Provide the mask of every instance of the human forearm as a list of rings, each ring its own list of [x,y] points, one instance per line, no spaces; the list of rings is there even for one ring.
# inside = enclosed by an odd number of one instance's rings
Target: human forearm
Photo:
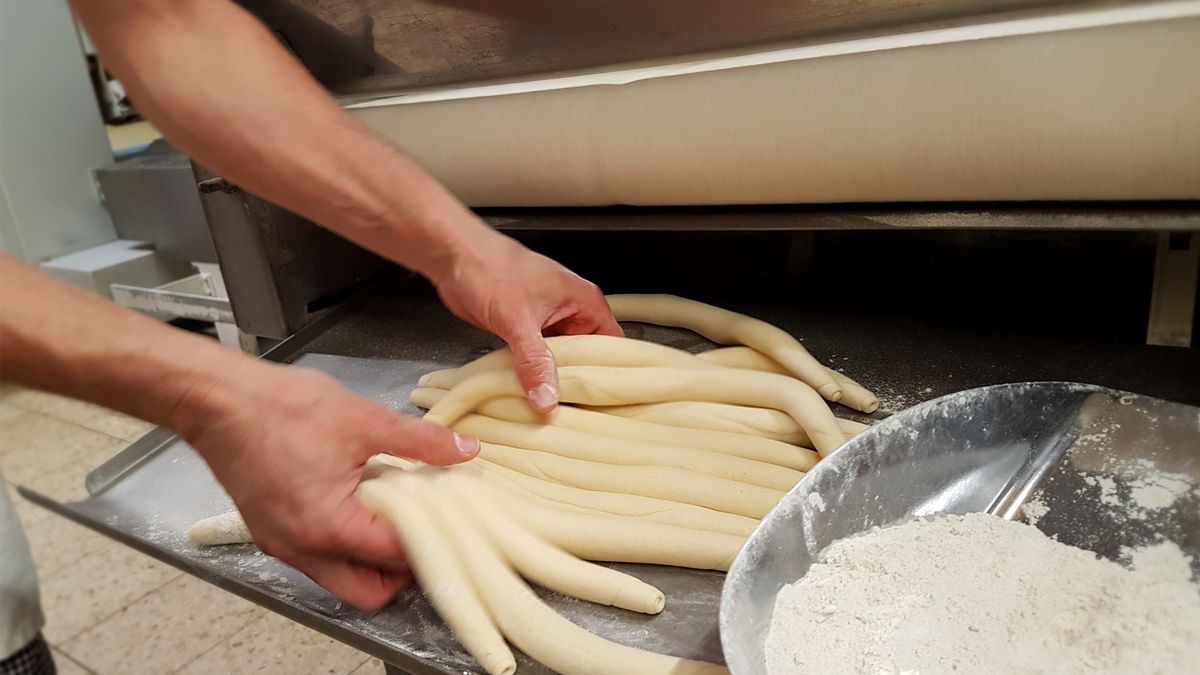
[[[254,381],[253,371],[268,366],[221,346],[212,340],[177,330],[135,312],[114,305],[5,256],[0,256],[0,379],[92,402],[186,433],[203,420],[218,415],[217,407],[234,404],[228,400],[241,394],[242,383]],[[220,390],[221,399],[209,393]],[[229,377],[238,372],[243,378]]]
[[[452,274],[454,267],[476,263],[500,236],[485,226],[421,168],[343,111],[257,20],[231,2],[208,0],[71,0],[108,67],[118,75],[143,114],[164,132],[167,138],[206,167],[250,191],[279,204],[438,282]]]

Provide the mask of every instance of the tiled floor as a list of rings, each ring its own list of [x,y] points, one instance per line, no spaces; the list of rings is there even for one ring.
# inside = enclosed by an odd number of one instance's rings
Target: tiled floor
[[[122,675],[182,673],[376,675],[383,672],[382,664],[358,651],[276,615],[22,500],[8,485],[31,544],[42,585],[42,600],[47,619],[45,634],[52,645],[62,675]],[[84,496],[83,479],[87,472],[150,428],[144,423],[98,407],[32,391],[6,387],[0,390],[0,466],[8,482],[25,484],[62,500]]]

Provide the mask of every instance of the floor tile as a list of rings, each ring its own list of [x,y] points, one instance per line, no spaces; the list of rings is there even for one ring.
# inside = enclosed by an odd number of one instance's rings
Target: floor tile
[[[23,518],[23,525],[39,577],[44,580],[62,570],[99,551],[111,540],[59,515],[47,512],[48,517],[35,519],[27,522]],[[38,510],[42,507],[30,505]]]
[[[51,644],[59,645],[181,575],[179,571],[122,544],[105,540],[93,552],[52,574],[41,574],[42,604],[48,620],[44,632]]]
[[[25,409],[4,402],[0,402],[0,434],[3,431],[4,425],[26,411]]]
[[[364,653],[273,613],[268,613],[262,618],[250,624],[193,661],[180,671],[180,675],[207,675],[211,673],[238,675],[253,673],[259,675],[292,675],[296,673],[315,675],[346,675],[364,661]]]
[[[61,645],[59,649],[91,667],[98,675],[170,673],[186,665],[198,656],[253,621],[265,615],[266,610],[221,589],[184,574]]]
[[[69,656],[61,652],[57,649],[53,649],[53,655],[57,670],[59,675],[96,675],[93,671],[81,665]]]
[[[6,479],[14,483],[22,484],[70,464],[85,463],[89,468],[98,465],[127,445],[126,441],[58,419],[35,412],[25,412],[4,424],[0,431],[0,466]]]
[[[376,658],[370,658],[357,668],[351,671],[350,675],[385,675],[385,670],[384,663],[380,660]]]
[[[54,417],[131,442],[137,439],[153,428],[152,424],[90,403],[29,389],[23,389],[5,398],[5,404]]]

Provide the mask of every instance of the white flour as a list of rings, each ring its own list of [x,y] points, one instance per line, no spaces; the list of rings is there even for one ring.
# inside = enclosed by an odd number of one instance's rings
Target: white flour
[[[804,577],[780,591],[766,647],[770,675],[814,674],[929,675],[954,672],[975,674],[998,673],[1200,673],[1195,646],[1200,640],[1200,587],[1191,582],[1188,560],[1175,544],[1165,543],[1132,554],[1133,570],[1048,538],[1034,527],[984,514],[942,517],[876,530],[832,544]]]

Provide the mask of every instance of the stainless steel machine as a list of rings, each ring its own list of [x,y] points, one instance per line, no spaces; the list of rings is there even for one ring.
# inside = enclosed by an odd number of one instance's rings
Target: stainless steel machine
[[[883,407],[878,417],[963,389],[1007,382],[1042,380],[1078,381],[1200,406],[1200,353],[1189,347],[1195,319],[1200,203],[1135,203],[995,203],[501,209],[480,211],[486,221],[563,262],[609,291],[676,292],[765,318],[796,334],[820,358],[847,371],[879,394]],[[707,0],[687,5],[614,1],[590,5],[462,0],[247,0],[244,4],[260,17],[334,94],[353,102],[420,88],[610,67],[648,59],[768,44],[822,41],[972,21],[987,13],[1044,13],[1099,2],[874,0],[864,3]],[[156,242],[164,255],[219,265],[232,313],[240,330],[273,346],[264,358],[323,369],[357,392],[413,414],[408,395],[423,372],[464,362],[499,345],[497,340],[451,317],[426,283],[213,175],[164,147],[97,173],[107,205],[122,236]],[[185,540],[190,523],[228,509],[229,501],[194,451],[167,431],[157,429],[90,474],[88,499],[65,505],[23,489],[28,498],[166,562],[377,656],[398,673],[462,673],[475,667],[417,591],[411,589],[380,615],[365,616],[342,605],[299,574],[247,546],[198,551]],[[716,613],[723,574],[621,564],[663,590],[669,599],[664,615],[649,618],[546,596],[563,615],[610,639],[693,658],[721,660]],[[630,325],[628,334],[697,350],[704,341],[679,331]],[[548,672],[520,656],[521,673]]]

